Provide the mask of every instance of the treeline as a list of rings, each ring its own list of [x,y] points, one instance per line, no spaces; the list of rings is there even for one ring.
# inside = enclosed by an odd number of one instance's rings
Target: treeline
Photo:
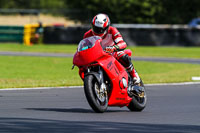
[[[65,8],[66,6],[65,1],[67,0],[0,0],[0,8],[7,9],[54,9]]]
[[[0,8],[7,9],[5,8],[30,9],[45,9],[50,12],[53,10],[61,11],[59,14],[64,15],[76,20],[85,21],[92,17],[99,12],[108,14],[111,19],[112,23],[144,23],[155,24],[153,23],[162,24],[186,24],[192,19],[196,17],[200,16],[200,0],[0,0]]]

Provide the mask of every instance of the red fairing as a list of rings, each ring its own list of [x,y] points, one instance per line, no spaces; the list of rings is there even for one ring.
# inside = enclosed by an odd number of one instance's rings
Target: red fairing
[[[107,75],[111,82],[111,91],[108,95],[109,100],[108,101],[108,105],[111,106],[118,106],[122,107],[124,106],[128,106],[132,99],[132,98],[128,96],[127,88],[129,87],[124,85],[124,81],[128,85],[128,75],[124,67],[111,55],[103,51],[103,50],[100,44],[101,40],[102,39],[100,39],[95,42],[95,45],[91,46],[90,48],[86,47],[83,45],[82,49],[76,52],[73,59],[73,64],[79,67],[79,73],[80,77],[84,80],[84,73],[86,69],[87,71],[87,67],[96,66],[100,66],[104,71],[106,75]],[[85,43],[87,40],[86,38],[86,40]],[[81,44],[80,42],[79,45]]]
[[[100,40],[97,40],[96,44],[94,48],[78,52],[75,53],[73,61],[73,64],[77,66],[82,66],[87,65],[97,60],[97,59],[103,55],[103,50],[101,50],[102,48],[100,44]]]
[[[122,78],[125,78],[127,81],[127,85],[128,83],[128,77],[127,73],[124,68],[114,57],[110,56],[104,56],[104,58],[102,58],[99,60],[98,61],[101,66],[107,74],[112,83],[112,92],[109,97],[109,100],[108,105],[111,106],[118,106],[122,107],[124,106],[128,106],[128,105],[132,99],[132,98],[129,97],[127,92],[127,88],[121,87],[120,85]],[[111,67],[108,67],[109,66]]]

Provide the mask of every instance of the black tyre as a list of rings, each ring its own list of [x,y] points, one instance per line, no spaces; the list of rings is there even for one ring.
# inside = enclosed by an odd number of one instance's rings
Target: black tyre
[[[107,91],[101,92],[100,91],[100,86],[98,81],[95,76],[91,75],[86,75],[84,79],[84,91],[88,102],[91,107],[94,111],[98,113],[102,113],[105,112],[108,106],[108,100]]]
[[[143,83],[141,79],[141,81],[140,84],[138,86],[144,87],[143,93],[140,95],[134,95],[132,98],[132,100],[128,106],[129,110],[132,111],[138,111],[138,112],[143,110],[144,109],[146,105],[147,99],[145,88]]]

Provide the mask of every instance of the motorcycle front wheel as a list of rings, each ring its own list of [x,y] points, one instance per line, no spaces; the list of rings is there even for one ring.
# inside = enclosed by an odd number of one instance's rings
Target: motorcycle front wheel
[[[89,104],[93,110],[97,113],[102,113],[106,111],[108,106],[108,100],[107,91],[105,90],[100,89],[100,84],[94,75],[86,75],[84,78],[84,90],[86,98]]]

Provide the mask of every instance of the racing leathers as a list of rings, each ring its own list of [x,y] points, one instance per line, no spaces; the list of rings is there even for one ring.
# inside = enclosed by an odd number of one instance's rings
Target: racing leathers
[[[127,46],[122,37],[120,33],[115,27],[109,26],[109,27],[106,34],[102,37],[102,41],[101,44],[103,49],[108,52],[111,52],[114,57],[124,66],[133,78],[133,79],[135,83],[139,83],[140,81],[140,80],[139,76],[135,70],[133,65],[131,61],[131,57],[129,56],[130,54],[131,56],[131,51],[129,50],[125,50],[125,49]],[[95,36],[94,31],[93,33],[91,28],[90,30],[85,33],[83,38],[92,37],[90,36]],[[129,53],[129,55],[128,56],[128,51]]]

